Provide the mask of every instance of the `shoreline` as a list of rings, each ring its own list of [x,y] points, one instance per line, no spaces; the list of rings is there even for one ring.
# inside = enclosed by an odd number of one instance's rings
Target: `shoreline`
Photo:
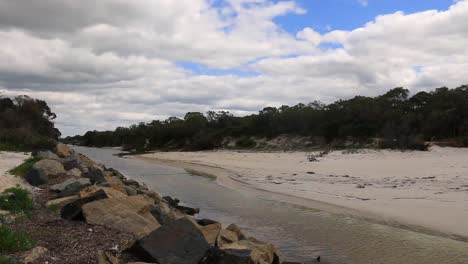
[[[214,162],[208,163],[202,160],[188,159],[169,157],[163,157],[168,152],[136,155],[130,157],[170,166],[182,168],[195,175],[200,176],[207,176],[211,178],[215,178],[218,184],[231,189],[238,190],[241,188],[245,190],[252,190],[273,196],[276,200],[307,208],[320,210],[334,214],[345,215],[375,223],[405,229],[416,232],[453,239],[464,242],[468,242],[468,230],[448,225],[441,221],[438,226],[436,221],[432,221],[426,222],[427,218],[423,215],[412,215],[406,218],[400,217],[398,213],[394,214],[386,212],[384,207],[379,210],[375,210],[375,207],[367,208],[361,204],[356,206],[356,200],[349,201],[337,201],[335,198],[328,201],[324,199],[327,195],[318,194],[316,197],[306,197],[277,188],[271,188],[272,186],[257,184],[253,184],[247,176],[239,169],[234,169],[230,167],[219,165]],[[187,154],[219,154],[219,152],[197,152],[193,153],[181,152],[176,152]],[[421,204],[428,203],[432,203],[435,201],[425,201]],[[246,154],[241,152],[230,153],[233,154]],[[444,209],[453,213],[454,209]],[[417,205],[419,199],[414,199]],[[294,152],[282,153],[286,155]],[[362,200],[365,204],[369,200]],[[459,215],[459,219],[466,219]]]

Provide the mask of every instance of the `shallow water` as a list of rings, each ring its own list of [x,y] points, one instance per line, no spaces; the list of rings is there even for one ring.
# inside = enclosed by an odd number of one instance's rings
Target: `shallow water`
[[[275,244],[289,261],[299,261],[307,263],[315,263],[316,256],[321,256],[322,263],[375,264],[468,264],[468,243],[375,223],[349,216],[329,213],[279,201],[275,195],[250,189],[233,190],[217,184],[213,179],[192,175],[181,169],[157,164],[147,161],[113,156],[118,150],[75,147],[76,150],[105,165],[117,169],[130,178],[146,183],[150,189],[154,189],[162,194],[176,197],[186,204],[201,209],[200,218],[212,218],[227,224],[235,222],[249,234],[258,238]]]

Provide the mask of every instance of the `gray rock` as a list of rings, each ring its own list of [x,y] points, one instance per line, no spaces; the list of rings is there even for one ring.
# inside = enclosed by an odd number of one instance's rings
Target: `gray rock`
[[[135,189],[129,186],[125,185],[124,188],[128,195],[131,196],[137,195],[138,193]]]
[[[144,238],[137,241],[130,250],[133,254],[145,261],[160,263],[181,264],[198,264],[209,248],[209,245],[202,233],[198,228],[196,223],[192,220],[186,217],[174,221],[171,225],[163,226],[157,229]]]
[[[86,187],[91,185],[90,180],[86,178],[80,178],[76,179],[69,179],[62,183],[54,185],[50,187],[51,190],[59,193],[59,197],[63,197],[72,196],[78,194],[82,188]]]
[[[66,172],[64,169],[63,165],[59,162],[55,160],[48,159],[44,159],[39,161],[34,164],[32,168],[27,174],[25,178],[31,185],[36,186],[41,185],[47,183],[49,176],[55,176]]]
[[[70,170],[78,167],[79,162],[77,154],[71,154],[71,155],[65,158],[61,158],[60,160],[64,166],[65,170]]]
[[[176,215],[173,209],[169,207],[169,205],[165,202],[161,202],[157,204],[156,204],[154,208],[151,210],[151,214],[155,217],[160,224],[164,225],[168,225],[170,224],[176,220]]]
[[[78,178],[82,176],[82,172],[78,169],[77,168],[73,168],[73,169],[67,171],[68,174],[74,177]]]
[[[60,158],[54,153],[50,151],[39,151],[33,155],[37,158],[44,159],[48,159],[59,160]]]
[[[92,184],[101,183],[102,183],[106,182],[105,177],[105,171],[100,168],[96,166],[94,167],[87,168],[89,169],[88,172],[84,173],[83,172],[83,177],[88,178],[89,178]]]

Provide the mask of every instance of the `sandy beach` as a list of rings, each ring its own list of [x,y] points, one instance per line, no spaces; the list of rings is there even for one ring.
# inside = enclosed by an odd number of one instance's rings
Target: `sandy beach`
[[[311,200],[310,207],[316,208],[316,201],[342,208],[348,208],[354,214],[395,225],[400,225],[423,231],[449,236],[464,240],[468,240],[468,226],[465,221],[468,217],[468,149],[432,147],[428,152],[410,151],[406,152],[383,150],[361,150],[357,152],[349,152],[335,151],[313,162],[308,160],[308,152],[245,152],[223,151],[199,152],[158,152],[139,156],[142,158],[168,162],[175,166],[193,169],[195,164],[197,171],[213,174],[219,177],[227,177],[247,184],[252,187],[268,191]]]
[[[9,170],[21,164],[21,163],[30,156],[23,153],[11,152],[0,152],[0,193],[4,190],[9,188],[14,187],[19,184],[23,186],[25,185],[23,180],[8,173]]]

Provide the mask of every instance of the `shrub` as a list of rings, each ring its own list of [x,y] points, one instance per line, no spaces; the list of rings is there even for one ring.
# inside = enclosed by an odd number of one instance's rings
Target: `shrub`
[[[18,166],[14,168],[9,171],[10,173],[16,176],[23,177],[30,171],[35,163],[41,159],[39,158],[31,157]]]
[[[30,238],[25,232],[11,230],[10,228],[4,225],[0,225],[0,254],[9,254],[21,251],[25,251],[31,249],[35,245],[35,241]]]
[[[20,262],[14,260],[6,256],[4,256],[0,255],[0,264],[20,264]]]
[[[256,142],[249,137],[242,137],[236,141],[236,147],[243,148],[252,148],[256,146]]]
[[[0,198],[0,209],[5,210],[16,213],[24,213],[28,214],[32,211],[33,207],[33,201],[29,192],[22,188],[16,187],[7,189],[2,193],[10,193],[14,194],[14,198],[8,198],[6,197]]]

